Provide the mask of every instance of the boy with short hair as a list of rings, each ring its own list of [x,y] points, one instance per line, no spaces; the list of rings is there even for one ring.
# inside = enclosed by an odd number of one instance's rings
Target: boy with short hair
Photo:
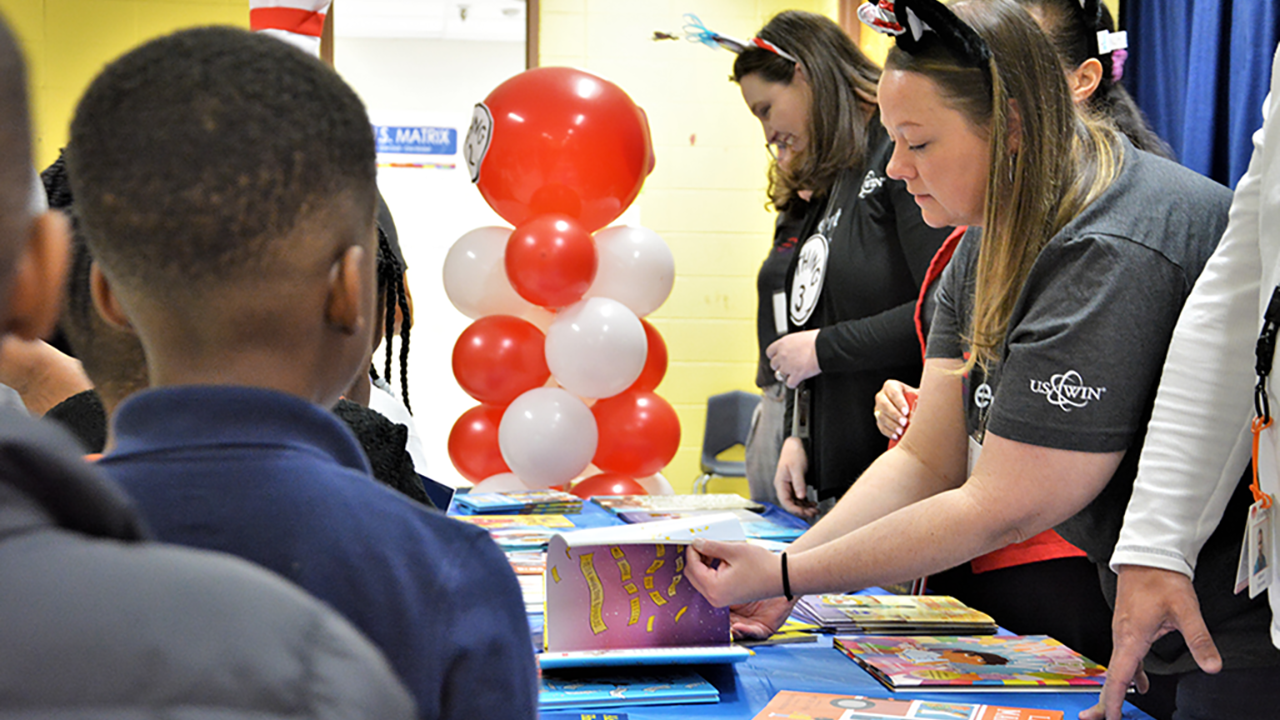
[[[70,437],[15,410],[0,409],[0,670],[0,694],[5,708],[27,716],[78,718],[164,716],[195,718],[412,718],[412,701],[376,650],[342,618],[296,588],[250,564],[234,558],[143,542],[144,530],[127,498],[82,461]],[[24,67],[14,39],[0,19],[0,338],[34,339],[49,331],[56,317],[66,257],[66,223],[57,213],[37,213],[29,202],[34,189]]]
[[[96,305],[108,320],[134,328],[146,352],[151,388],[123,402],[113,421],[116,446],[100,463],[132,495],[160,538],[230,552],[272,568],[334,606],[379,645],[417,698],[422,718],[535,717],[536,683],[528,626],[516,580],[504,557],[483,531],[424,510],[374,482],[359,444],[326,409],[369,366],[375,310],[375,148],[368,118],[355,93],[319,61],[273,39],[228,28],[202,28],[155,40],[114,61],[94,80],[77,108],[71,129],[69,173],[83,228],[96,263],[91,280]]]

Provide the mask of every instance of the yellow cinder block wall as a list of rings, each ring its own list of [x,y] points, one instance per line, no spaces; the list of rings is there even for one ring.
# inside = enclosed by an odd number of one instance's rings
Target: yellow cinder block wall
[[[771,245],[774,214],[764,206],[767,159],[761,125],[747,112],[737,86],[729,81],[734,54],[685,41],[653,41],[653,31],[680,33],[683,12],[695,12],[708,27],[733,37],[750,38],[772,16],[783,9],[802,9],[837,17],[837,1],[711,0],[692,2],[600,0],[541,0],[538,64],[574,66],[618,83],[648,113],[657,164],[637,201],[641,223],[660,234],[674,251],[677,275],[671,297],[649,318],[666,339],[670,360],[667,375],[657,392],[675,407],[682,425],[680,452],[663,472],[678,492],[689,492],[698,472],[707,396],[734,389],[756,390],[756,273]],[[747,492],[745,482],[715,481],[711,490]]]
[[[89,83],[105,64],[145,41],[181,28],[209,24],[227,24],[248,27],[248,0],[0,0],[0,7],[22,45],[27,58],[35,135],[37,165],[42,168],[56,159],[59,148],[65,145],[68,125],[76,103]]]

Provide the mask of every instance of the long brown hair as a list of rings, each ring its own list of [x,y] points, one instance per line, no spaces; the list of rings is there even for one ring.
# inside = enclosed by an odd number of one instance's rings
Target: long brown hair
[[[775,206],[784,210],[800,190],[810,190],[820,197],[828,192],[839,174],[848,168],[861,168],[867,147],[866,118],[876,107],[880,68],[865,56],[837,24],[823,15],[791,10],[775,15],[757,34],[799,60],[811,89],[807,147],[784,168],[775,161],[770,168],[768,195]],[[733,68],[734,82],[756,73],[766,81],[789,85],[795,78],[797,64],[767,49],[751,46],[739,54]]]
[[[895,46],[885,62],[888,69],[920,73],[934,82],[946,102],[990,135],[990,151],[982,243],[977,262],[974,306],[968,341],[972,349],[964,371],[979,365],[987,368],[998,359],[1012,313],[1033,264],[1049,240],[1114,182],[1123,159],[1123,146],[1112,125],[1081,116],[1073,104],[1058,57],[1030,15],[1008,0],[967,0],[947,6],[979,34],[991,49],[990,82],[981,69],[962,64],[941,42],[928,43],[910,54]]]

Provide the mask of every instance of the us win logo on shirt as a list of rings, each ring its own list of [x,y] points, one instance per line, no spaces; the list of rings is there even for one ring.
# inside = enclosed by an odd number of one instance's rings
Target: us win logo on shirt
[[[1084,408],[1092,401],[1099,401],[1108,389],[1104,387],[1095,387],[1086,385],[1081,375],[1074,369],[1066,372],[1052,375],[1048,381],[1030,379],[1030,391],[1045,396],[1049,403],[1058,407],[1068,413],[1073,409]]]

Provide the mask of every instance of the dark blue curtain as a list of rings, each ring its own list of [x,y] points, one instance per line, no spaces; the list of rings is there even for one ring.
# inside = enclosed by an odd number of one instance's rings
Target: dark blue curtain
[[[1261,108],[1269,86],[1271,62],[1280,33],[1280,3],[1275,0],[1124,0],[1122,7],[1123,27],[1128,30],[1130,56],[1125,67],[1124,83],[1148,117],[1155,131],[1171,144],[1182,164],[1232,187],[1247,168],[1252,151],[1251,134],[1262,125]]]

